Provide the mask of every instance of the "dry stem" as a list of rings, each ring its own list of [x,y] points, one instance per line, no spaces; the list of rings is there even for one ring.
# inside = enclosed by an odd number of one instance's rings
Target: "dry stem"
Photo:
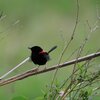
[[[49,68],[45,69],[36,69],[38,68],[32,69],[30,70],[21,74],[11,77],[7,79],[3,80],[0,81],[0,86],[1,86],[14,82],[18,80],[21,80],[30,76],[39,74],[47,72],[54,70],[58,68],[62,68],[76,63],[77,61],[77,63],[85,61],[90,60],[92,59],[100,56],[100,52],[96,52],[98,53],[93,53],[89,55],[82,57],[81,57],[77,59],[72,60],[58,65],[55,65]]]

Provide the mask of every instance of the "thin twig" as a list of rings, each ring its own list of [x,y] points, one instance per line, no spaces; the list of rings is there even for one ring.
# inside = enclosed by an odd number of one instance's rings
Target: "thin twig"
[[[60,67],[59,65],[61,62],[63,56],[65,52],[68,48],[74,38],[75,33],[77,26],[79,18],[79,5],[78,0],[77,1],[77,9],[76,16],[75,25],[70,39],[67,44],[67,46],[65,43],[65,46],[62,52],[59,60],[58,65]],[[52,86],[56,77],[57,73],[59,68],[57,68],[54,74],[53,79],[51,85],[51,89],[52,87]]]
[[[30,57],[28,57],[25,59],[20,63],[12,69],[2,76],[0,77],[0,81],[1,80],[7,76],[12,72],[15,70],[28,61],[29,61]]]
[[[58,68],[62,68],[76,63],[77,61],[77,63],[82,62],[87,60],[91,60],[92,59],[100,56],[100,52],[96,52],[98,53],[93,53],[89,55],[81,57],[77,59],[72,60],[58,65],[55,65],[49,68],[45,69],[36,69],[38,68],[32,69],[30,70],[21,74],[11,77],[7,79],[3,80],[0,81],[0,86],[1,86],[14,82],[18,80],[21,80],[30,76],[39,74],[47,72],[54,70]]]
[[[77,3],[77,13],[76,13],[76,22],[73,30],[73,33],[70,41],[70,43],[73,38],[77,27],[78,21],[79,20],[79,1],[77,0],[76,4]],[[71,81],[73,81],[73,75],[75,75],[73,74],[76,68],[77,60],[76,63],[74,64],[73,72],[72,73]],[[81,51],[83,49],[80,47],[78,54],[77,55],[76,59],[78,59],[80,57]],[[62,97],[64,96],[64,94],[66,94],[67,91],[66,90]],[[71,86],[70,84],[68,87]],[[67,89],[66,89],[67,90]]]
[[[17,20],[4,30],[0,32],[0,36],[2,33],[3,36],[0,37],[0,42],[2,40],[9,35],[9,33],[7,33],[13,29],[13,27],[16,27],[14,26],[20,23],[20,20],[19,19]],[[5,35],[3,35],[3,34],[4,34]]]
[[[0,16],[0,20],[3,14],[3,11],[1,11]]]

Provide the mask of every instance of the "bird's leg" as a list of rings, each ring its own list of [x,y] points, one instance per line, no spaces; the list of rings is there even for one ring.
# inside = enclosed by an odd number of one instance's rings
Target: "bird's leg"
[[[39,69],[39,66],[35,67],[37,68],[33,68],[36,73]]]
[[[37,66],[37,72],[39,69],[40,65]]]
[[[46,65],[45,63],[44,70],[47,69],[47,63]]]

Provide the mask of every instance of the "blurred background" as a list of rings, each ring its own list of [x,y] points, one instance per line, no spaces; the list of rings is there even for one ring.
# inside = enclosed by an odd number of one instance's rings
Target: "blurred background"
[[[1,14],[3,11],[3,14],[0,20],[0,77],[4,74],[9,70],[18,64],[22,61],[27,57],[30,56],[30,52],[27,47],[29,47],[37,45],[42,47],[45,51],[47,51],[56,44],[58,47],[55,51],[50,54],[51,60],[47,63],[47,67],[49,67],[58,63],[59,58],[63,48],[66,44],[65,43],[69,41],[75,25],[77,8],[76,4],[76,0],[0,0],[0,10]],[[68,60],[69,57],[72,53],[76,49],[83,43],[85,38],[89,35],[89,39],[86,44],[82,54],[83,55],[89,54],[97,51],[100,47],[99,42],[100,44],[100,0],[79,0],[79,20],[78,24],[73,41],[66,52],[65,53],[63,57],[62,62],[75,58],[75,54],[69,59]],[[54,73],[54,71],[42,74],[26,78],[26,79],[9,84],[2,87],[0,87],[0,99],[3,100],[10,100],[14,97],[18,96],[22,96],[29,99],[26,100],[34,100],[38,97],[43,95],[43,91],[47,90],[46,89],[46,85],[50,84],[52,80]],[[8,77],[21,73],[37,66],[35,65],[30,61],[25,64],[19,68],[17,69],[11,74]],[[70,73],[72,68],[70,65],[69,67],[65,68],[59,70],[57,78],[58,83],[61,83],[66,76],[69,76]],[[100,56],[95,62],[96,66],[91,70],[96,70],[100,69],[100,65],[98,68],[97,65],[98,65],[100,61]],[[93,29],[94,29],[92,33],[90,29],[89,30],[89,26]],[[44,68],[46,66],[40,66]],[[88,20],[88,25],[87,23]]]

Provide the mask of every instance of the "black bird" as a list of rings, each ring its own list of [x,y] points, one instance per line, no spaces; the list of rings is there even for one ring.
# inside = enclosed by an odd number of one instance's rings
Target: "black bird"
[[[45,52],[42,48],[38,46],[35,46],[28,49],[31,49],[31,57],[30,57],[34,64],[41,65],[45,65],[46,63],[50,58],[49,53],[58,47],[56,46],[52,47],[48,52]]]

